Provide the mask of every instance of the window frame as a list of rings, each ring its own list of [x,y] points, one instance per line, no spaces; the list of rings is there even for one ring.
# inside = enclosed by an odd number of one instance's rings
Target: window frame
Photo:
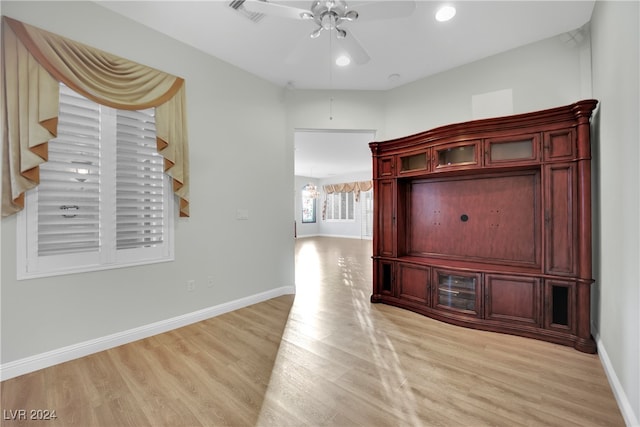
[[[326,217],[325,221],[330,222],[356,222],[356,209],[355,194],[352,192],[334,192],[326,195]],[[346,207],[345,218],[342,218],[342,200],[341,200],[343,193],[346,198]],[[332,209],[336,204],[336,198],[337,200],[338,212],[339,218],[334,218],[334,209]],[[349,206],[351,206],[351,212],[352,218],[349,218]],[[330,198],[332,202],[328,202]]]
[[[301,191],[301,223],[306,224],[317,223],[317,197],[313,197],[309,195],[309,191],[307,189],[307,185],[304,185]],[[311,200],[311,204],[312,220],[305,220],[305,201]]]
[[[99,219],[98,223],[99,243],[98,250],[49,255],[38,255],[38,187],[25,192],[25,208],[18,213],[16,230],[17,244],[17,279],[21,280],[103,270],[174,261],[174,225],[178,207],[172,188],[171,178],[164,171],[162,178],[163,208],[162,243],[153,246],[121,249],[116,249],[116,174],[116,121],[117,109],[100,105],[100,127],[105,126],[100,135],[100,151],[99,168],[101,173],[99,195]],[[53,139],[49,144],[56,144]],[[110,139],[104,142],[105,137]],[[106,119],[106,123],[101,120]]]

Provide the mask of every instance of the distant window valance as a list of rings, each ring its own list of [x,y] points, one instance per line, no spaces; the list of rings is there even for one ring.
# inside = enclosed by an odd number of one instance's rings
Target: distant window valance
[[[327,195],[335,193],[347,193],[354,192],[354,201],[359,203],[360,193],[368,191],[373,188],[373,181],[369,180],[370,181],[364,181],[332,184],[330,184],[323,186],[324,198],[322,212],[322,219],[326,221],[327,215]]]
[[[323,186],[324,193],[328,194],[344,192],[354,192],[354,197],[356,202],[360,201],[359,200],[360,192],[365,191],[370,191],[373,187],[373,183],[370,179],[369,181],[365,181],[353,182],[334,184],[330,184]]]
[[[183,79],[87,46],[3,16],[2,21],[2,61],[3,113],[2,216],[8,216],[24,208],[24,192],[39,185],[39,165],[48,160],[48,140],[57,137],[59,81],[97,103],[120,109],[137,110],[155,107],[158,152],[164,157],[166,173],[173,179],[173,190],[180,200],[180,216],[189,216],[189,169],[185,90]]]

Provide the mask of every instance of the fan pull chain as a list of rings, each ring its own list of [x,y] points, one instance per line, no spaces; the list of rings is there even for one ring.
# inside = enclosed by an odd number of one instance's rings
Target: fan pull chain
[[[333,48],[332,37],[333,33],[330,31],[328,32],[329,44],[329,58],[330,56],[329,65],[330,88],[330,90],[333,90]],[[329,107],[329,121],[333,120],[333,116],[332,112],[333,106],[333,99],[331,96]]]

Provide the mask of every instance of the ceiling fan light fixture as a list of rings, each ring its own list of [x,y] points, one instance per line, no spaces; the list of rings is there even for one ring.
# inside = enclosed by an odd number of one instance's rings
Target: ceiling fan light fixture
[[[336,27],[336,36],[338,39],[342,39],[346,37],[347,33],[345,30],[341,29]]]
[[[300,14],[300,18],[304,20],[312,20],[314,19],[314,15],[312,13],[308,12],[303,12],[301,13]]]
[[[337,23],[337,18],[334,12],[329,12],[322,14],[320,17],[320,23],[319,21],[320,26],[327,30],[330,30],[336,27]]]
[[[355,21],[358,17],[359,16],[357,12],[355,10],[351,10],[347,12],[342,19],[343,19],[347,21]]]
[[[319,37],[323,29],[322,27],[319,27],[311,33],[310,34],[310,38],[314,39]]]
[[[344,67],[350,64],[351,63],[351,59],[346,55],[340,55],[336,60],[336,65],[341,66],[339,67]]]
[[[435,15],[436,20],[440,22],[445,22],[451,19],[455,16],[456,12],[456,11],[455,7],[449,5],[445,5],[445,6],[440,7],[437,11]]]

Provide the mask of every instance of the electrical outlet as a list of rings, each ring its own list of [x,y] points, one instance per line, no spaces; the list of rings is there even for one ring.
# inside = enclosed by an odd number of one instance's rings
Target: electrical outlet
[[[212,276],[208,276],[207,282],[208,286],[209,287],[213,287],[214,285],[214,277]]]
[[[195,280],[191,280],[187,281],[187,291],[192,292],[195,290]]]

